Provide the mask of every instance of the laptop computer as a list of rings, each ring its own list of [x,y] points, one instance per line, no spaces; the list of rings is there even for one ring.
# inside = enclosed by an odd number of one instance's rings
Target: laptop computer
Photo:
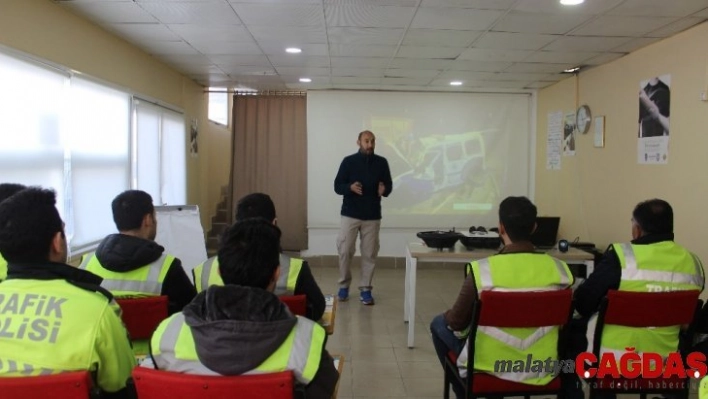
[[[537,217],[537,227],[531,238],[532,243],[539,249],[552,249],[556,244],[560,221],[560,217]]]

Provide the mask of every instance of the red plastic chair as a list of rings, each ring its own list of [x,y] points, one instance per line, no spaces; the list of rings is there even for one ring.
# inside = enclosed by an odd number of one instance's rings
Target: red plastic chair
[[[136,367],[132,373],[132,383],[139,399],[231,399],[235,398],[244,399],[289,399],[294,398],[295,385],[292,371],[255,375],[231,376],[206,376],[177,373],[157,370],[141,367]]]
[[[150,339],[157,326],[168,316],[168,300],[167,296],[158,296],[154,297],[120,299],[116,298],[116,301],[122,309],[122,319],[129,333],[132,340],[137,340]]]
[[[279,297],[282,302],[287,305],[291,312],[296,315],[303,316],[303,318],[306,314],[306,295],[294,295],[292,296],[281,296]]]
[[[632,292],[611,290],[601,304],[593,340],[593,352],[597,359],[601,358],[602,335],[605,325],[615,325],[640,328],[653,327],[680,326],[689,326],[683,344],[690,345],[693,337],[693,323],[702,305],[702,301],[698,299],[700,292],[696,290],[665,292]],[[680,398],[688,398],[690,383],[690,377],[683,379],[674,376],[670,378],[654,378],[650,379],[640,378],[630,379],[622,378],[616,379],[606,375],[603,379],[590,379],[590,398],[596,397],[599,393],[639,394],[642,399],[646,398],[647,394],[672,394]],[[675,351],[682,351],[688,349],[679,347]],[[617,386],[623,387],[620,391]]]
[[[48,398],[57,399],[85,399],[98,398],[98,389],[93,387],[93,383],[89,371],[77,371],[45,376],[15,377],[6,377],[0,378],[0,397],[5,398],[38,399],[44,399]]]
[[[554,379],[546,385],[539,386],[504,380],[484,372],[473,372],[474,366],[475,337],[479,326],[487,326],[503,328],[526,327],[563,326],[567,324],[572,314],[572,290],[566,289],[557,291],[513,292],[484,291],[475,303],[468,341],[468,370],[467,377],[461,377],[456,363],[458,355],[450,351],[446,359],[444,378],[444,398],[449,398],[451,378],[456,378],[461,385],[465,387],[466,398],[486,397],[491,395],[504,397],[505,396],[560,395],[561,387],[560,376]],[[563,346],[563,334],[559,334],[559,349]]]

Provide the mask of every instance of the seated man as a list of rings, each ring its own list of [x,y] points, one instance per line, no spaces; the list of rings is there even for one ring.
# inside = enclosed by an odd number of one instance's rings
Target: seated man
[[[529,291],[542,291],[568,289],[572,284],[574,279],[568,267],[565,263],[546,254],[534,252],[534,246],[529,239],[536,227],[537,208],[526,197],[508,197],[499,205],[499,234],[505,245],[499,254],[473,262],[469,265],[472,272],[465,280],[458,298],[452,308],[433,320],[430,327],[434,346],[440,361],[444,366],[446,354],[453,350],[458,356],[458,365],[461,375],[466,375],[467,357],[466,339],[472,319],[473,305],[483,290]],[[481,331],[477,331],[477,338],[484,337],[485,346],[475,348],[475,370],[492,374],[499,378],[535,385],[545,385],[553,379],[553,374],[528,376],[521,380],[506,373],[494,372],[494,365],[501,352],[505,354],[505,360],[526,360],[528,355],[538,359],[558,359],[557,346],[533,345],[528,348],[517,347],[513,344],[518,338],[505,341]],[[508,332],[504,329],[498,329],[503,334],[513,334],[517,337],[527,337],[537,331],[533,328],[516,328],[514,332]],[[464,397],[464,389],[456,380],[452,379],[454,391],[458,397]],[[558,329],[554,328],[549,333],[558,334]]]
[[[325,299],[306,261],[280,254],[281,275],[276,284],[274,293],[279,296],[286,295],[305,295],[307,303],[306,317],[317,322],[322,318],[326,306]],[[252,193],[239,200],[236,210],[236,220],[241,221],[248,218],[258,217],[263,218],[277,226],[276,210],[273,202],[267,194],[259,193]],[[218,272],[218,261],[216,257],[212,257],[202,264],[198,265],[193,271],[193,276],[198,293],[212,285],[223,285]]]
[[[94,373],[96,385],[112,397],[127,397],[126,382],[135,364],[134,356],[124,327],[117,313],[118,309],[109,292],[100,287],[101,278],[90,273],[65,264],[67,253],[67,245],[62,221],[55,206],[56,200],[54,191],[37,188],[27,188],[0,203],[0,250],[9,263],[8,279],[0,284],[0,317],[4,322],[3,332],[0,336],[0,352],[1,356],[0,377],[36,376],[71,371],[88,370]]]
[[[199,294],[185,309],[162,322],[151,339],[151,357],[156,368],[169,371],[209,375],[231,375],[254,374],[292,370],[298,383],[305,385],[307,398],[331,398],[338,378],[332,359],[324,348],[326,337],[324,329],[309,319],[293,316],[273,292],[280,273],[280,230],[260,217],[238,222],[225,232],[218,255],[220,273],[226,286],[213,285]]]
[[[592,341],[597,314],[601,302],[609,290],[645,292],[655,292],[685,290],[703,290],[705,278],[702,263],[696,255],[674,242],[673,225],[673,209],[667,202],[659,199],[652,199],[640,203],[633,209],[631,229],[632,242],[623,244],[616,243],[609,246],[603,258],[595,267],[593,272],[574,292],[574,302],[576,317],[571,327],[571,344],[568,355],[573,356],[585,350]],[[666,342],[666,337],[677,336],[678,331],[670,332],[671,328],[640,329],[616,326],[607,326],[603,332],[603,346],[607,345],[606,349],[624,352],[626,347],[635,347],[637,352],[666,352],[666,347],[678,349],[678,338]]]
[[[107,236],[99,245],[95,253],[85,255],[79,267],[98,275],[104,279],[101,285],[117,297],[167,296],[169,301],[168,310],[170,314],[180,311],[194,298],[196,292],[178,258],[164,253],[164,248],[154,241],[157,231],[157,224],[152,198],[148,193],[137,190],[128,190],[118,195],[112,202],[113,218],[119,233]]]
[[[20,184],[10,183],[2,183],[0,186],[0,203],[11,196],[20,191],[26,188],[26,186]],[[0,252],[0,281],[6,280],[7,272],[7,262]]]

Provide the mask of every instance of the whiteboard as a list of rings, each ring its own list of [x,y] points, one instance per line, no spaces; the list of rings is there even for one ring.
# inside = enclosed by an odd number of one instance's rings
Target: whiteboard
[[[192,280],[192,270],[198,265],[207,260],[207,255],[203,229],[200,220],[198,205],[183,205],[181,206],[155,206],[157,222],[157,233],[155,241],[165,248],[165,253],[179,258],[186,273]]]

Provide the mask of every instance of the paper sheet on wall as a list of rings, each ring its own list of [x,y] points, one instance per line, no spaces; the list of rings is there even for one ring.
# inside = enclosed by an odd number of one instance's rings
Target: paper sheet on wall
[[[556,112],[552,112],[548,114],[547,141],[547,157],[546,168],[549,170],[559,170],[561,167],[561,153],[563,137],[563,111],[558,111]]]
[[[200,220],[198,207],[194,205],[185,205],[183,206],[155,206],[158,229],[155,242],[165,247],[165,253],[172,255],[180,259],[187,275],[192,279],[192,269],[207,259],[207,255],[203,229]]]

